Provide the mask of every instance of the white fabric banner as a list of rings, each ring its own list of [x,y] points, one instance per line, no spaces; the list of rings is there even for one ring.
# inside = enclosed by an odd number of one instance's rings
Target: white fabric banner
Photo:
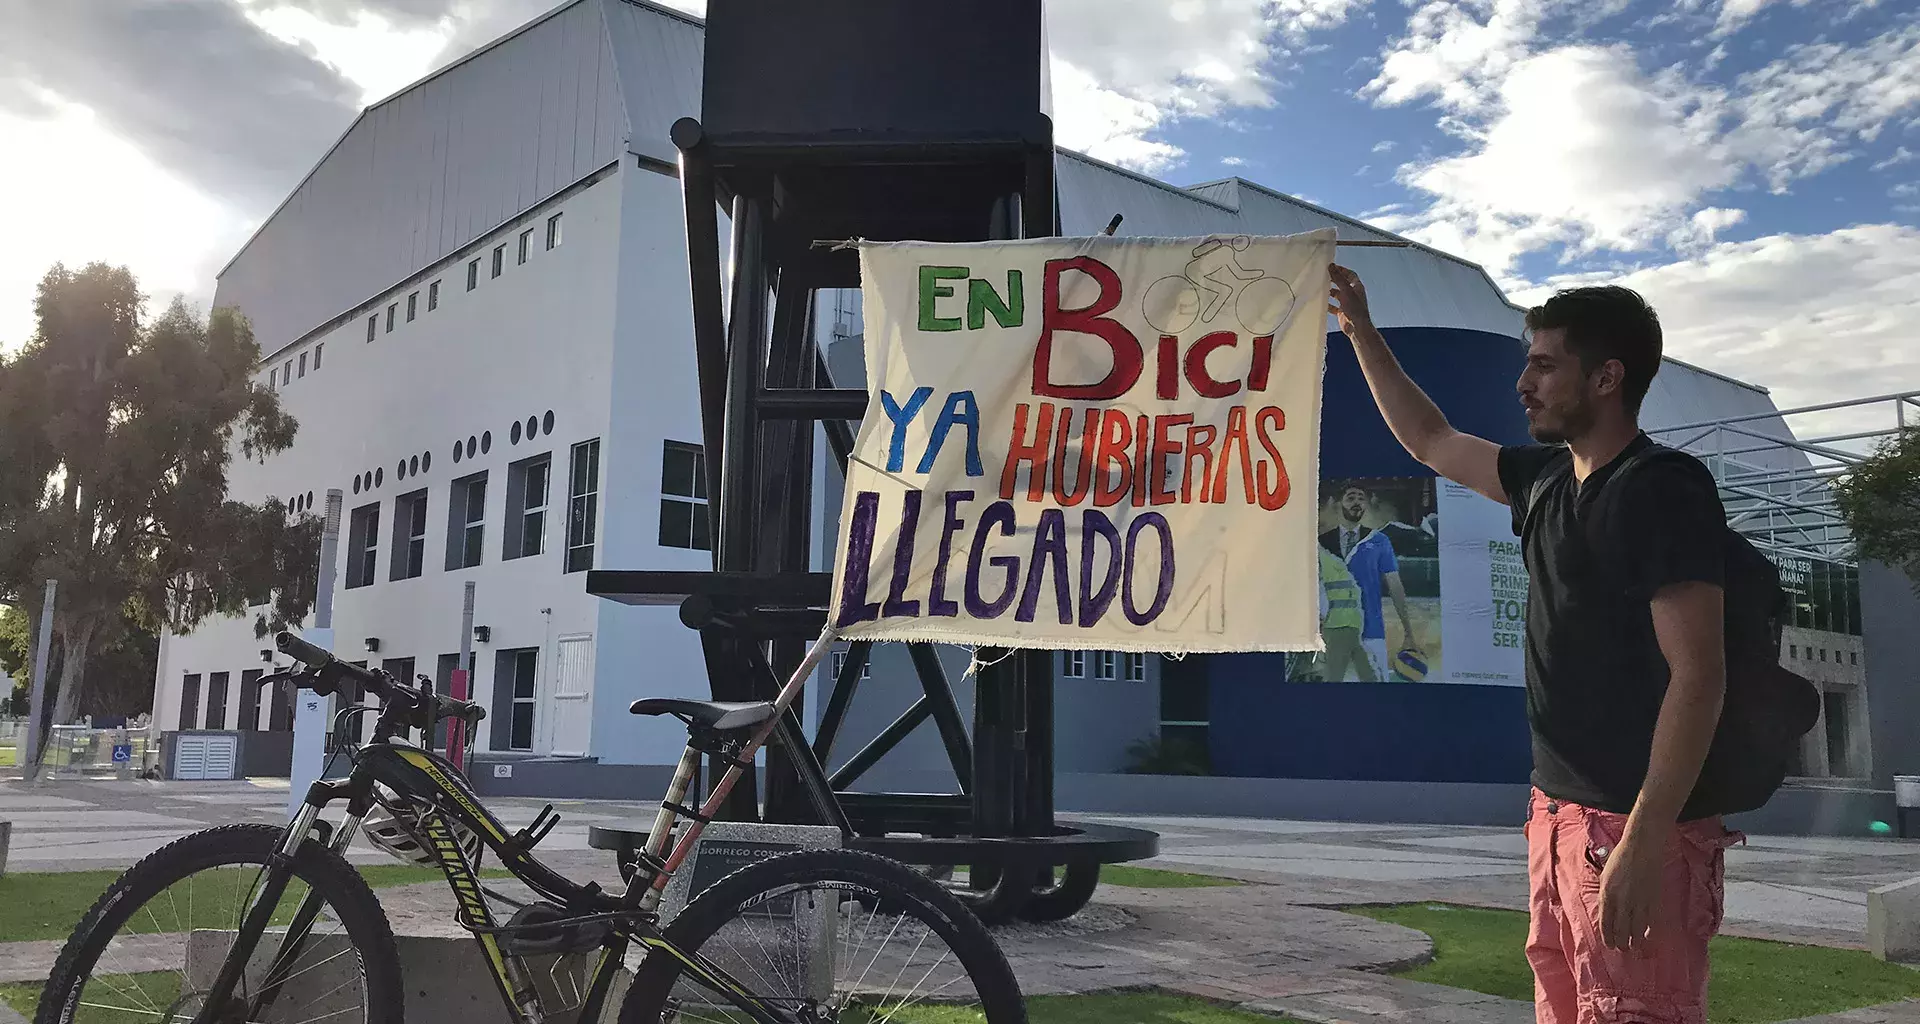
[[[1513,535],[1511,509],[1459,484],[1445,480],[1439,481],[1440,563],[1443,641],[1446,658],[1445,682],[1524,685],[1525,624],[1528,578],[1518,539]]]
[[[1192,652],[1319,650],[1316,496],[1328,278],[1335,232],[1325,229],[1297,236],[1160,239],[1083,238],[964,244],[874,243],[861,246],[869,400],[850,464],[837,553],[831,622],[848,639],[939,641],[1038,648]]]

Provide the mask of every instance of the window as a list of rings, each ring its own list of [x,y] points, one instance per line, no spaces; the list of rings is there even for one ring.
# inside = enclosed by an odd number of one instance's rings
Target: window
[[[397,308],[397,304],[389,304],[386,312],[385,329],[386,333],[391,333],[395,326]]]
[[[534,714],[536,695],[536,672],[539,652],[537,648],[499,651],[496,655],[491,714],[494,723],[491,737],[493,750],[531,750],[533,746]]]
[[[421,576],[423,569],[427,514],[427,490],[422,489],[397,497],[394,508],[390,579],[395,581]]]
[[[1209,761],[1210,683],[1202,659],[1187,658],[1179,661],[1163,660],[1160,672],[1160,735],[1163,747],[1205,771]]]
[[[412,322],[416,319],[417,304],[419,296],[418,292],[408,294],[406,301],[406,322]]]
[[[375,340],[378,322],[378,313],[369,317],[367,323],[367,330],[366,341],[370,343]]]
[[[201,675],[196,673],[184,675],[181,698],[178,729],[183,730],[190,730],[198,728],[198,718]]]
[[[1849,652],[1849,661],[1850,665],[1857,666],[1859,662],[1858,660],[1859,656],[1858,651]]]
[[[505,244],[493,248],[490,272],[490,278],[498,278],[503,273]]]
[[[367,586],[374,582],[378,542],[378,522],[379,504],[375,502],[353,510],[350,520],[346,588],[350,589]]]
[[[1118,656],[1115,651],[1095,651],[1093,655],[1093,678],[1101,680],[1113,680],[1117,678]]]
[[[700,550],[710,550],[709,526],[702,446],[667,440],[664,444],[659,542],[661,546]]]
[[[1826,649],[1820,649],[1819,654],[1819,661],[1823,663],[1827,661],[1827,653]]]
[[[308,354],[304,352],[299,355],[298,362],[299,371],[298,376],[302,378],[306,375],[308,358]]]
[[[433,311],[437,309],[441,282],[437,280],[429,284],[427,303],[427,307],[428,311]]]
[[[839,678],[844,670],[847,657],[849,652],[844,648],[833,652],[832,669],[832,674],[835,679]],[[869,649],[867,656],[861,664],[859,678],[863,680],[871,679],[872,653]]]
[[[1086,652],[1081,650],[1062,651],[1060,674],[1062,678],[1082,679],[1086,676]]]
[[[324,343],[320,343],[315,346],[313,353],[313,368],[316,372],[321,366],[321,362]]]
[[[1139,652],[1130,652],[1123,655],[1124,663],[1124,680],[1130,682],[1142,682],[1145,678],[1146,654]]]
[[[533,229],[529,228],[521,233],[518,237],[516,265],[525,265],[529,256]]]
[[[545,248],[550,251],[561,244],[562,234],[562,214],[557,213],[548,218],[546,225]]]
[[[469,262],[467,267],[466,284],[466,290],[471,291],[475,289],[477,285],[481,260],[477,258]]]
[[[293,377],[293,364],[290,359],[283,367],[283,384],[290,384]]]
[[[487,473],[481,472],[454,481],[449,501],[449,518],[446,567],[449,571],[480,565],[482,560]]]
[[[258,682],[265,670],[255,669],[242,671],[240,684],[239,719],[236,728],[243,731],[260,731],[259,708],[260,689]]]
[[[453,673],[460,668],[460,656],[456,653],[440,654],[437,659],[435,677],[435,691],[443,695],[452,696]],[[444,751],[448,748],[447,735],[450,719],[440,718],[436,722],[431,746],[434,750]],[[471,685],[469,681],[466,699],[471,699]]]
[[[1790,659],[1798,659],[1799,655],[1797,645],[1790,645]]]
[[[230,672],[214,672],[208,678],[208,696],[206,720],[206,728],[211,729],[223,730],[227,728],[227,707]]]
[[[589,570],[593,564],[597,517],[598,466],[599,439],[574,444],[571,449],[567,548],[565,572]]]
[[[277,732],[290,732],[292,728],[292,712],[290,692],[290,682],[283,682],[273,685],[270,693],[267,730]]]
[[[507,524],[504,531],[503,560],[542,554],[544,550],[544,534],[550,487],[550,455],[544,454],[510,464],[507,486]]]

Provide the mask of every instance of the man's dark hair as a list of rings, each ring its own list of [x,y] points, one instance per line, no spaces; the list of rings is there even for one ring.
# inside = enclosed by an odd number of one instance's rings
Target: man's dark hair
[[[1580,359],[1583,370],[1589,373],[1610,360],[1619,360],[1624,369],[1622,394],[1625,411],[1636,416],[1662,361],[1663,337],[1657,314],[1639,293],[1624,287],[1611,285],[1575,288],[1554,293],[1544,304],[1530,308],[1524,316],[1527,331],[1564,328],[1567,347]]]

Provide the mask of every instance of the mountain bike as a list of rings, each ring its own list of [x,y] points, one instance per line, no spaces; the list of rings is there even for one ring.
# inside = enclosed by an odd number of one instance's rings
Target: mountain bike
[[[986,929],[948,890],[894,861],[851,850],[805,850],[758,860],[713,883],[664,924],[659,910],[668,882],[693,853],[702,831],[783,717],[827,645],[818,642],[773,701],[736,704],[664,697],[635,701],[633,714],[677,716],[689,729],[688,743],[624,891],[571,881],[533,857],[533,849],[559,821],[550,804],[526,827],[512,832],[485,809],[458,766],[408,738],[415,728],[430,738],[438,718],[473,729],[484,709],[343,661],[284,631],[275,644],[298,663],[284,681],[326,696],[353,685],[378,698],[378,719],[367,743],[347,746],[353,764],[345,777],[316,781],[287,826],[228,825],[189,835],[157,850],[120,876],[88,911],[60,953],[41,998],[35,1024],[159,1021],[200,1024],[401,1023],[405,988],[431,1000],[472,994],[425,991],[402,971],[399,947],[381,903],[343,855],[356,835],[442,874],[455,897],[457,924],[472,936],[512,1022],[603,1021],[616,998],[619,1024],[718,1021],[763,1024],[869,1024],[960,1019],[1019,1024],[1027,1019],[1017,980]],[[486,853],[533,894],[532,900],[512,900],[481,882]],[[708,754],[728,767],[698,809],[682,804]],[[319,816],[334,803],[346,808],[337,824]]]

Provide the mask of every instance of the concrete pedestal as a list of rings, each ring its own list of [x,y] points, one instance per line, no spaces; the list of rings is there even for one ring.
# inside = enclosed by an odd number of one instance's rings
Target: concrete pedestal
[[[1920,963],[1920,877],[1870,890],[1868,901],[1868,931],[1869,947],[1874,956],[1883,960],[1902,963]]]

